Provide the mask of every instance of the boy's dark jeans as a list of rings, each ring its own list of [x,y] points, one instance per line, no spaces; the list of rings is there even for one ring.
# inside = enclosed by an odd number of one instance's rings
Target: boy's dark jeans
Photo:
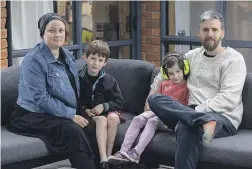
[[[165,95],[159,94],[154,94],[149,96],[148,100],[150,108],[160,119],[161,121],[169,127],[174,128],[178,122],[178,126],[176,132],[176,139],[175,162],[175,169],[196,169],[200,156],[200,151],[201,153],[203,143],[202,140],[203,131],[202,124],[214,120],[217,124],[215,130],[215,138],[228,136],[235,135],[237,132],[235,128],[231,122],[225,117],[217,113],[213,112],[209,112],[205,113],[197,112],[192,108],[183,105],[175,101],[170,97]]]

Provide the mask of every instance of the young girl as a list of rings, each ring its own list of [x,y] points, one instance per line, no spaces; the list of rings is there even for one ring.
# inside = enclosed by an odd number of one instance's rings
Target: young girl
[[[129,161],[135,163],[139,163],[140,157],[142,153],[153,137],[157,129],[163,129],[167,128],[158,118],[152,111],[146,111],[141,114],[133,118],[133,119],[127,131],[122,145],[120,150],[112,156],[108,157],[109,163],[118,164]],[[162,82],[157,92],[163,94],[168,95],[177,101],[187,106],[188,98],[188,90],[186,84],[186,80],[189,73],[189,66],[188,62],[184,59],[184,55],[179,53],[168,53],[165,58],[162,65],[161,70],[163,76],[166,80]],[[136,146],[132,148],[132,146],[140,132],[140,130],[144,127],[143,131]]]

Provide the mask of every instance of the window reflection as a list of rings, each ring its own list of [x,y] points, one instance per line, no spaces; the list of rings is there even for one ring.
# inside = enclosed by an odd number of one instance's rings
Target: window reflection
[[[246,1],[242,2],[242,1],[237,2],[233,1],[231,2],[227,2],[227,13],[226,32],[226,39],[231,40],[245,40],[252,41],[252,32],[251,34],[252,26],[252,2],[250,1]]]

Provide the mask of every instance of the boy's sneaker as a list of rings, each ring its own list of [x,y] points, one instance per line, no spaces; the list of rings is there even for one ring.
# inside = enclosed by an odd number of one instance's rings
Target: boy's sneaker
[[[125,158],[134,163],[137,163],[138,164],[140,160],[140,157],[134,148],[129,151],[127,152],[121,152],[121,155]]]
[[[129,162],[129,160],[125,159],[122,155],[121,153],[123,152],[119,151],[117,152],[113,155],[108,157],[108,161],[110,164],[117,165],[124,163]]]

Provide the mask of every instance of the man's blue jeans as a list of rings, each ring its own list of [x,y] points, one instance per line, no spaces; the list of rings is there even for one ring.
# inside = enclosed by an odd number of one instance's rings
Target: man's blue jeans
[[[154,94],[149,96],[148,100],[150,108],[160,119],[161,121],[169,127],[174,127],[178,122],[178,126],[176,132],[176,139],[175,162],[175,169],[196,169],[200,156],[200,151],[201,153],[203,143],[202,140],[203,131],[202,124],[214,120],[217,124],[215,130],[215,138],[228,136],[235,135],[237,132],[235,128],[231,122],[225,117],[217,113],[213,112],[201,113],[203,112],[197,112],[192,108],[183,105],[178,102],[174,101],[171,97],[165,95],[159,94]]]

